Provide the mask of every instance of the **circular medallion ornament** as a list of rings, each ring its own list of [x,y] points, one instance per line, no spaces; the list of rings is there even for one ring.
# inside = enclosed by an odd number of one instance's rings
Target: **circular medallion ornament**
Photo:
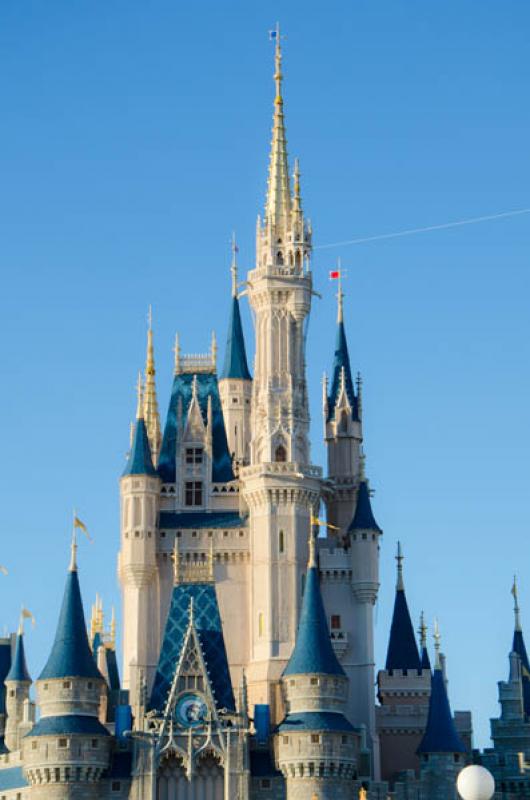
[[[207,714],[207,706],[203,698],[199,695],[192,693],[187,693],[179,698],[176,705],[176,716],[178,723],[185,727],[194,727],[200,725],[205,721]]]

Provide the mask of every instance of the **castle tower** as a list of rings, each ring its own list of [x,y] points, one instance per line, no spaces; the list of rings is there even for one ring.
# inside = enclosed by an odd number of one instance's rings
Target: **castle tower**
[[[271,704],[273,721],[281,718],[279,680],[294,647],[302,593],[302,578],[307,564],[307,541],[311,510],[319,500],[321,471],[310,465],[309,442],[309,414],[305,367],[305,327],[311,304],[312,278],[309,268],[311,232],[302,212],[299,169],[296,165],[293,194],[290,188],[283,109],[280,35],[276,30],[274,115],[265,216],[257,225],[256,267],[248,273],[248,294],[255,318],[256,352],[252,395],[250,465],[240,470],[241,496],[249,511],[250,573],[250,633],[248,679],[250,703]]]
[[[144,406],[141,380],[139,377],[137,418],[129,457],[120,482],[121,502],[121,549],[118,562],[118,571],[123,597],[123,687],[130,691],[131,704],[135,709],[138,699],[138,694],[142,674],[149,685],[153,678],[158,656],[159,633],[157,624],[158,616],[158,602],[156,548],[156,531],[160,486],[160,480],[153,466],[146,424],[144,418]]]
[[[514,599],[514,610],[515,622],[512,646],[509,656],[509,675],[507,681],[500,681],[498,685],[499,702],[501,709],[500,717],[496,719],[491,719],[491,736],[496,754],[509,754],[524,753],[525,759],[530,760],[530,717],[527,705],[528,697],[528,688],[530,681],[530,671],[528,663],[528,657],[521,624],[517,584],[514,577],[512,592]]]
[[[348,690],[348,678],[338,661],[330,641],[329,632],[321,594],[316,555],[316,542],[312,535],[302,608],[295,648],[282,677],[282,686],[285,697],[286,715],[279,727],[275,747],[278,765],[286,780],[286,800],[312,800],[315,796],[321,800],[349,800],[352,796],[352,780],[356,771],[359,736],[344,715]]]
[[[458,774],[465,764],[466,747],[457,732],[451,711],[447,694],[445,677],[440,652],[440,639],[437,626],[435,626],[435,664],[431,680],[431,691],[426,729],[417,751],[420,758],[420,780],[422,800],[457,800],[456,780]]]
[[[326,376],[323,383],[323,405],[324,433],[327,455],[327,475],[334,485],[332,494],[326,501],[329,522],[345,531],[351,519],[355,501],[356,490],[359,483],[362,435],[361,412],[361,383],[358,377],[356,394],[352,378],[350,361],[344,324],[342,280],[341,272],[339,270],[337,329],[331,385],[329,393]]]
[[[381,779],[393,782],[399,773],[408,770],[419,771],[418,747],[425,731],[431,687],[431,672],[425,637],[425,625],[421,624],[422,653],[420,657],[406,597],[403,575],[403,556],[401,546],[398,541],[397,552],[397,575],[396,592],[385,669],[378,672],[377,679],[379,706],[376,710],[381,753]]]
[[[31,787],[30,796],[36,800],[97,800],[102,796],[101,777],[110,764],[110,734],[99,721],[98,716],[102,695],[106,690],[105,682],[98,670],[89,645],[79,584],[76,559],[75,539],[72,543],[72,556],[54,643],[48,660],[36,684],[41,717],[23,740],[24,773]]]
[[[235,468],[249,464],[252,379],[248,366],[237,291],[237,247],[234,236],[232,243],[232,299],[224,364],[219,381],[219,390],[222,406],[228,444]]]
[[[32,726],[31,711],[32,711],[29,696],[32,681],[27,667],[24,646],[24,636],[21,622],[16,639],[15,651],[10,670],[5,680],[6,692],[6,710],[7,718],[5,730],[5,744],[10,751],[20,750],[22,738]]]

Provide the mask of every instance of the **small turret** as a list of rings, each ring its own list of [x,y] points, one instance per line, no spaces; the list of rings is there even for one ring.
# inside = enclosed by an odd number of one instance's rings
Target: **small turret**
[[[132,445],[126,466],[120,481],[121,501],[121,548],[118,564],[118,572],[123,592],[124,612],[124,689],[130,689],[132,698],[137,695],[137,682],[142,669],[148,681],[152,679],[156,662],[159,631],[154,621],[158,620],[155,579],[156,573],[156,529],[161,483],[152,461],[150,445],[144,417],[144,400],[140,375],[137,387],[137,414]],[[134,613],[128,613],[129,608],[134,609]]]
[[[530,664],[524,639],[521,623],[517,581],[515,575],[511,592],[514,599],[514,631],[512,645],[512,651],[516,653],[519,657],[521,662],[522,685],[524,712],[526,716],[530,717]]]
[[[338,270],[339,282],[337,297],[338,308],[337,315],[337,330],[330,390],[325,382],[325,394],[323,402],[324,433],[327,452],[328,475],[335,485],[334,494],[327,504],[329,521],[344,531],[351,519],[355,501],[355,491],[359,482],[362,434],[358,400],[352,378],[351,368],[344,324],[342,273]]]
[[[5,679],[6,693],[6,708],[7,718],[5,732],[5,744],[10,751],[20,750],[22,738],[32,726],[34,714],[34,708],[30,702],[29,695],[32,681],[27,667],[25,654],[23,625],[21,621],[16,639],[14,654],[9,672]]]
[[[364,473],[364,456],[361,454],[360,465],[360,478],[354,515],[348,527],[348,536],[351,553],[352,575],[352,588],[355,595],[360,602],[375,604],[379,587],[379,541],[382,531],[375,519],[371,505],[369,484]]]
[[[420,623],[418,631],[420,639],[420,646],[421,650],[420,661],[420,667],[422,671],[431,671],[431,667],[427,644],[427,628],[424,617],[424,612],[421,610],[420,619]]]
[[[309,559],[300,619],[295,648],[282,676],[282,682],[287,714],[279,726],[276,747],[278,764],[286,780],[286,800],[316,796],[324,800],[344,800],[351,798],[351,782],[356,768],[359,743],[358,736],[344,715],[349,682],[333,650],[321,594],[316,555],[316,539],[311,533]],[[316,761],[320,765],[318,770],[311,769]]]
[[[232,298],[224,365],[219,382],[219,389],[229,449],[235,466],[247,465],[249,461],[250,426],[252,379],[248,366],[237,291],[237,254],[238,250],[234,234],[232,242]]]
[[[97,667],[89,645],[79,584],[76,557],[75,536],[72,542],[72,554],[55,638],[49,658],[37,681],[37,691],[41,717],[24,739],[24,770],[31,789],[31,796],[44,800],[62,800],[66,797],[96,800],[101,796],[100,780],[104,770],[108,768],[110,755],[110,734],[98,719],[102,694],[105,690],[105,683]]]
[[[420,778],[425,797],[434,800],[456,800],[456,778],[464,763],[464,756],[467,750],[456,729],[449,703],[440,650],[440,637],[437,623],[435,623],[434,637],[435,645],[435,663],[431,681],[431,691],[427,723],[423,737],[417,751],[420,758]]]

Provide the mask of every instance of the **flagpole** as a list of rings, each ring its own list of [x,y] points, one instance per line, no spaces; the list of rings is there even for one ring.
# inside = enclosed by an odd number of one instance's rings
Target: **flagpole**
[[[72,572],[77,570],[76,556],[77,554],[76,528],[75,522],[76,518],[76,511],[74,507],[73,512],[72,530],[71,551],[71,558],[69,570]]]

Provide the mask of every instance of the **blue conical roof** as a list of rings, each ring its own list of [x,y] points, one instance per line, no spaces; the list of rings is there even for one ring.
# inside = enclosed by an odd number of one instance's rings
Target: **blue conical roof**
[[[122,475],[157,475],[153,465],[150,447],[145,422],[143,418],[138,418],[136,422],[134,433],[133,441],[126,466]]]
[[[418,670],[420,666],[420,659],[413,627],[409,611],[404,589],[398,587],[396,594],[386,661],[386,670]]]
[[[340,320],[337,329],[331,386],[331,391],[328,397],[328,419],[332,418],[341,385],[341,376],[342,368],[344,368],[345,382],[346,392],[353,412],[353,416],[356,420],[358,416],[357,399],[355,393],[351,372],[350,360],[345,332],[344,323]]]
[[[102,677],[97,667],[89,645],[79,584],[77,569],[71,569],[68,573],[55,639],[49,658],[38,680],[68,677],[98,678]]]
[[[417,750],[417,754],[442,753],[464,753],[467,749],[457,733],[452,715],[446,690],[444,677],[441,669],[436,667],[431,678],[431,691],[427,723],[423,738]]]
[[[359,485],[357,497],[356,509],[352,520],[348,529],[349,533],[355,530],[370,530],[382,532],[374,517],[371,505],[369,488],[366,480],[362,480]]]
[[[228,331],[227,341],[224,364],[222,373],[220,377],[224,379],[230,378],[235,379],[252,380],[248,366],[242,325],[238,297],[233,296]]]
[[[283,675],[306,674],[320,674],[341,675],[345,674],[336,656],[331,643],[329,631],[321,594],[317,567],[313,566],[308,569],[306,577],[301,613],[295,646],[290,659],[284,671]]]
[[[422,670],[431,671],[431,665],[429,656],[428,651],[426,646],[423,645],[421,655],[421,663],[420,665]]]
[[[14,657],[8,674],[5,679],[7,681],[32,681],[26,663],[24,643],[23,638],[23,634],[19,633],[17,637]]]

